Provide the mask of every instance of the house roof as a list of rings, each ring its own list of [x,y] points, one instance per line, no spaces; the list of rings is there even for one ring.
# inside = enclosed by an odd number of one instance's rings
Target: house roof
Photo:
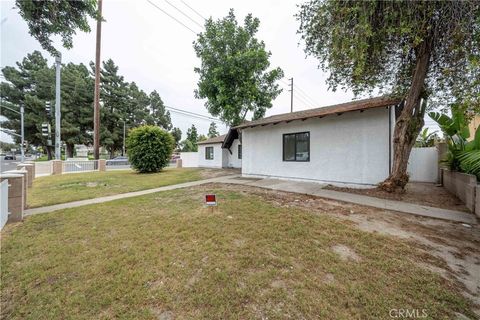
[[[322,117],[333,114],[341,114],[345,112],[364,110],[374,108],[391,106],[392,105],[396,105],[400,103],[402,99],[385,96],[379,97],[352,101],[340,104],[318,108],[276,115],[249,122],[246,122],[235,127],[235,129],[239,129],[255,127],[260,125],[275,124],[283,122],[290,122],[296,120],[304,120],[316,117]]]
[[[223,143],[224,140],[226,136],[226,134],[224,135],[222,135],[215,137],[202,141],[201,141],[197,143],[198,145],[203,144],[208,144]]]

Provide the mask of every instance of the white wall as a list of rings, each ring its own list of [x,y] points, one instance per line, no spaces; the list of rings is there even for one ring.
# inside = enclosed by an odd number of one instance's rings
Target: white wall
[[[180,153],[180,157],[182,160],[182,167],[198,167],[199,152],[182,152]]]
[[[242,160],[238,158],[238,145],[240,144],[238,139],[235,139],[232,144],[230,148],[231,152],[232,150],[232,154],[227,150],[226,149],[227,159],[227,167],[236,168],[241,168],[242,166]]]
[[[202,144],[198,145],[198,166],[201,167],[210,167],[221,168],[223,163],[222,161],[223,157],[223,155],[222,157],[223,151],[221,147],[222,143],[217,143],[213,144]],[[205,159],[205,148],[207,147],[213,147],[214,149],[214,156],[213,160],[209,160]]]
[[[313,180],[335,184],[377,184],[389,176],[389,110],[385,108],[376,108],[361,112],[348,112],[339,116],[332,115],[321,118],[314,118],[303,121],[295,121],[246,129],[242,130],[243,157],[242,162],[242,174],[246,176],[265,176],[305,180]],[[283,144],[282,137],[284,133],[304,132],[310,131],[310,162],[286,162],[282,161]]]
[[[434,183],[438,182],[438,151],[436,147],[432,147],[428,148],[413,148],[409,160],[407,170],[410,176],[410,181],[421,182],[430,182]]]

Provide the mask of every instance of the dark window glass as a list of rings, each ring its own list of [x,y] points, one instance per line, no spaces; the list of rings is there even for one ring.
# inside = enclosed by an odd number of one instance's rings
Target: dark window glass
[[[214,158],[214,152],[213,147],[205,147],[205,159],[208,160],[213,160]]]
[[[238,159],[242,159],[242,145],[238,145]]]
[[[283,136],[283,161],[310,161],[310,139],[309,132],[303,132],[299,133],[285,134]]]

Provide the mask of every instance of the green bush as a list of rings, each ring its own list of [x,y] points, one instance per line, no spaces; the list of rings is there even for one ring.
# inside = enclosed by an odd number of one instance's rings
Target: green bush
[[[170,159],[174,148],[175,142],[171,134],[158,127],[145,125],[130,130],[126,143],[128,157],[131,164],[134,169],[141,173],[149,173],[158,172],[168,165]]]

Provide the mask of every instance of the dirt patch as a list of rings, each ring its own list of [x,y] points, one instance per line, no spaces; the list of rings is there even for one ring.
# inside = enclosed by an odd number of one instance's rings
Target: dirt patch
[[[260,188],[241,185],[219,184],[211,184],[203,188],[219,188],[231,190],[241,194],[252,194],[260,196],[270,203],[280,207],[297,207],[305,209],[315,214],[326,214],[339,218],[345,223],[355,224],[358,228],[364,231],[399,237],[409,242],[415,248],[424,252],[426,258],[421,261],[416,261],[418,265],[433,272],[437,273],[447,280],[455,282],[461,289],[464,296],[470,299],[477,305],[476,311],[480,316],[480,225],[465,226],[460,223],[428,218],[353,204],[312,196]],[[328,283],[334,281],[333,277],[327,275],[324,281]]]
[[[222,176],[230,175],[239,174],[241,173],[240,169],[230,168],[214,169],[216,168],[203,168],[200,173],[202,178],[205,179],[214,178]]]
[[[342,260],[345,261],[352,261],[356,262],[360,261],[360,257],[350,248],[344,245],[336,245],[332,247],[332,251],[339,255]]]
[[[337,187],[330,185],[326,186],[325,189],[369,196],[391,200],[401,201],[440,208],[465,212],[469,212],[468,208],[455,196],[451,194],[444,188],[431,183],[409,183],[403,193],[389,193],[378,188],[364,189]]]

